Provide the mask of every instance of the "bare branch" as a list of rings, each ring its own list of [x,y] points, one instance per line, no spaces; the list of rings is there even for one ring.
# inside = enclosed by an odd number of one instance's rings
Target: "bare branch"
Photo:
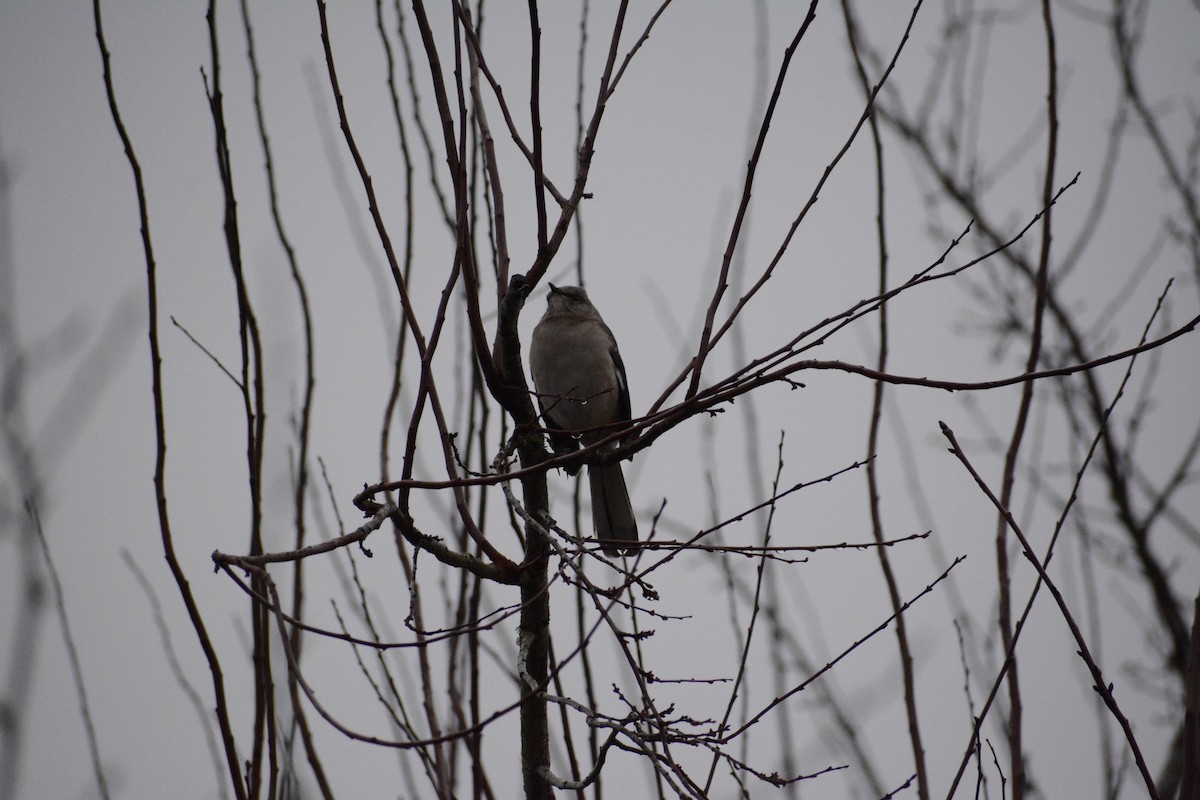
[[[964,466],[980,488],[997,509],[1020,542],[1026,559],[1033,565],[1041,580],[1051,593],[1079,648],[1078,653],[1085,663],[1094,680],[1093,686],[1122,728],[1146,787],[1149,796],[1155,799],[1159,797],[1153,778],[1150,774],[1128,719],[1121,711],[1114,697],[1112,683],[1106,683],[1061,593],[1034,552],[1028,540],[1008,509],[1003,506],[975,469],[959,446],[953,432],[945,423],[941,421],[940,426],[951,446],[950,451]]]

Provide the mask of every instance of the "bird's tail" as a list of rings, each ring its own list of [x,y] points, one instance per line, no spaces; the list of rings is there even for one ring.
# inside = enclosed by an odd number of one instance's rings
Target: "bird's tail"
[[[603,549],[607,555],[613,556],[630,553],[638,540],[637,526],[620,463],[598,465],[588,465],[594,526],[597,537],[605,543]],[[606,542],[630,542],[630,547]]]

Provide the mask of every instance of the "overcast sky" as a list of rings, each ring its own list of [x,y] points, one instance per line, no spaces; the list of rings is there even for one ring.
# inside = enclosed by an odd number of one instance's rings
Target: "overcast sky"
[[[90,760],[59,623],[44,609],[31,654],[14,654],[25,480],[37,475],[39,512],[60,578],[113,797],[219,796],[199,721],[171,673],[148,597],[128,561],[148,577],[188,675],[210,705],[203,662],[162,556],[152,492],[154,437],[145,313],[145,276],[132,178],[106,106],[90,3],[0,1],[0,150],[7,182],[2,297],[25,360],[20,406],[4,412],[31,445],[36,473],[5,466],[0,527],[0,677],[19,656],[33,659],[18,798],[95,797]],[[587,289],[621,342],[637,415],[645,412],[687,361],[732,222],[761,99],[803,14],[796,3],[735,3],[673,4],[633,61],[606,111],[581,218]],[[104,3],[117,96],[145,174],[158,269],[169,435],[170,508],[180,557],[222,649],[233,663],[246,640],[244,595],[211,569],[210,553],[247,550],[243,425],[237,389],[171,318],[227,365],[238,364],[236,306],[221,231],[222,208],[203,80],[212,73],[203,3]],[[379,477],[378,432],[388,391],[398,302],[333,114],[313,4],[251,3],[283,214],[313,298],[318,366],[313,440],[349,526],[358,524],[349,498]],[[945,419],[998,478],[993,436],[1008,436],[1019,389],[983,396],[904,388],[893,391],[880,454],[889,536],[932,530],[934,541],[895,550],[906,598],[936,578],[945,557],[969,556],[953,575],[978,623],[994,614],[994,513],[946,451],[936,423]],[[268,218],[238,6],[219,7],[224,84],[249,286],[264,332],[268,394],[267,546],[288,547],[289,422],[299,398],[303,340],[286,262]],[[728,373],[742,348],[754,357],[873,292],[877,277],[871,146],[865,132],[831,178],[739,332],[714,353],[710,380]],[[1172,202],[1146,136],[1126,140],[1109,205],[1064,290],[1105,352],[1133,346],[1167,281],[1174,278],[1169,321],[1190,319],[1198,305],[1195,272],[1160,234]],[[741,254],[749,284],[765,267],[863,110],[838,6],[827,4],[797,55],[764,154]],[[1045,47],[1036,6],[1025,2],[992,33],[984,66],[961,75],[981,113],[971,131],[991,182],[984,198],[993,218],[1014,234],[1037,213],[1044,168]],[[660,539],[686,536],[765,497],[744,456],[746,404],[678,428],[625,467],[643,530],[665,501]],[[1117,80],[1097,2],[1056,3],[1063,100],[1057,183],[1082,175],[1056,208],[1055,247],[1070,247],[1099,187]],[[755,399],[761,474],[772,475],[782,429],[785,485],[821,477],[864,457],[871,385],[861,378],[805,374],[803,391],[769,386]],[[1031,760],[1049,798],[1077,790],[1073,776],[1093,777],[1095,723],[1091,690],[1060,619],[1048,603],[1030,621]],[[970,294],[971,278],[906,294],[894,304],[891,372],[969,382],[1020,372],[1024,350],[996,353],[978,324],[995,318]],[[402,228],[403,170],[372,3],[333,2],[328,15],[349,115],[393,231]],[[821,664],[889,615],[875,554],[841,550],[785,572],[792,617]],[[728,622],[718,571],[682,558],[655,574],[664,614],[690,614],[648,643],[664,674],[728,677],[737,664],[725,648],[697,649]],[[935,788],[942,792],[968,740],[952,615],[943,596],[930,596],[911,616]],[[1190,138],[1198,108],[1200,16],[1193,5],[1156,2],[1148,19],[1141,77],[1175,148]],[[902,784],[910,768],[891,633],[860,649],[830,680],[860,719],[888,787]],[[1102,654],[1157,765],[1170,732],[1164,676],[1121,672],[1143,653],[1147,599],[1107,574]],[[970,220],[957,209],[934,206],[911,153],[893,140],[887,149],[892,284],[929,266]],[[546,170],[560,188],[569,186],[574,160],[578,4],[543,7]],[[792,545],[869,540],[862,473],[790,499],[776,535]],[[1141,446],[1169,460],[1196,425],[1196,339],[1188,335],[1165,351]],[[527,131],[528,25],[524,3],[492,2],[484,22],[490,62]],[[413,290],[428,325],[448,267],[451,240],[428,189],[428,163],[419,155]],[[344,796],[397,797],[395,757],[322,733]],[[918,107],[949,3],[924,8],[892,80],[907,107]],[[503,140],[513,271],[525,271],[536,253],[529,175]],[[398,629],[407,600],[393,550],[380,536],[367,579]],[[900,3],[860,2],[869,40],[890,56],[912,11]],[[313,647],[310,675],[325,698],[359,677],[344,649]],[[1053,451],[1061,418],[1040,415],[1029,464],[1070,475],[1079,454]],[[872,364],[874,322],[842,332],[813,356]],[[387,726],[361,685],[334,704],[362,730],[383,734]],[[310,595],[316,624],[333,625],[328,598],[341,596],[333,566],[314,567]],[[1024,487],[1017,499],[1043,542],[1060,496]],[[1161,541],[1179,588],[1200,583],[1194,543]],[[594,93],[610,9],[593,2],[588,91]],[[802,744],[801,769],[814,772],[835,761],[816,732]],[[551,281],[574,283],[575,235],[551,270]],[[621,57],[656,6],[633,3]],[[552,475],[552,502],[567,519],[572,483]],[[437,447],[421,451],[419,474],[444,478]],[[720,702],[680,688],[700,716],[719,714]],[[1175,510],[1185,518],[1200,515],[1200,494],[1192,487]],[[544,307],[539,288],[521,321],[525,337]],[[705,463],[715,452],[720,494],[710,503]],[[230,671],[230,695],[246,698],[246,672]],[[851,785],[835,775],[817,796],[839,796]],[[949,262],[963,263],[983,246],[970,238]],[[426,526],[444,519],[445,500],[429,502]],[[317,537],[337,534],[325,501]],[[768,28],[765,63],[756,59],[758,25]],[[757,542],[758,526],[727,534],[738,543]],[[1100,373],[1109,392],[1121,379],[1119,364]],[[766,685],[748,688],[753,705],[771,698]],[[444,49],[447,14],[432,2]],[[557,586],[555,600],[573,605],[570,587]],[[1082,591],[1064,565],[1071,598]]]

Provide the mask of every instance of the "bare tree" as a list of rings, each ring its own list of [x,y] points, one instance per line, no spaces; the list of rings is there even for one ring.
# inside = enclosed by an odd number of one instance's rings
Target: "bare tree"
[[[788,17],[787,48],[772,53],[766,4],[758,5],[759,97],[735,197],[720,222],[712,274],[691,276],[697,323],[653,338],[679,355],[653,400],[597,443],[573,453],[550,452],[526,373],[521,333],[528,302],[554,273],[573,271],[581,283],[630,279],[587,262],[582,216],[610,106],[627,91],[656,32],[699,10],[581,7],[574,40],[546,36],[537,0],[523,10],[526,40],[490,39],[492,17],[516,12],[471,3],[374,5],[395,138],[388,169],[373,162],[345,75],[337,9],[314,3],[324,62],[320,93],[332,102],[349,201],[365,203],[370,225],[360,248],[381,265],[388,299],[358,298],[383,310],[389,354],[376,466],[352,501],[367,520],[356,528],[340,519],[345,497],[318,474],[317,416],[339,398],[317,392],[321,299],[308,288],[314,267],[290,236],[249,3],[239,5],[249,82],[231,103],[226,75],[231,34],[208,3],[209,61],[202,70],[221,196],[223,242],[236,305],[238,362],[230,365],[194,337],[236,390],[242,417],[249,511],[243,552],[213,552],[214,564],[245,597],[246,654],[222,643],[191,585],[200,573],[177,557],[169,501],[167,442],[175,430],[164,387],[160,280],[136,131],[127,129],[98,0],[93,10],[110,110],[134,177],[145,258],[157,454],[155,493],[163,552],[208,667],[223,779],[236,798],[344,794],[327,755],[332,737],[397,753],[396,795],[497,797],[510,794],[518,769],[526,798],[602,796],[609,782],[643,780],[645,795],[711,797],[818,786],[838,772],[856,796],[963,796],[969,783],[1015,798],[1035,795],[1057,765],[1030,749],[1029,652],[1021,643],[1034,609],[1061,621],[1054,642],[1083,660],[1075,681],[1094,690],[1098,780],[1106,796],[1195,797],[1196,739],[1197,656],[1187,612],[1195,572],[1170,563],[1200,544],[1193,518],[1200,419],[1173,407],[1171,452],[1144,443],[1143,433],[1161,398],[1197,382],[1164,361],[1191,346],[1196,303],[1163,286],[1145,308],[1124,307],[1154,265],[1182,282],[1200,281],[1200,216],[1196,200],[1200,127],[1171,132],[1138,73],[1150,3],[1118,3],[1105,14],[1047,0],[1010,11],[965,0],[929,10],[917,0],[901,22],[881,29],[851,0]],[[629,558],[607,558],[574,507],[550,500],[554,470],[648,456],[652,445],[726,424],[740,415],[753,502],[721,508],[737,455],[711,447],[705,502],[643,510],[648,539]],[[860,299],[809,313],[774,313],[766,345],[743,337],[797,258],[798,236],[814,228],[817,203],[839,180],[855,181],[858,237],[872,241],[871,283]],[[815,179],[769,200],[787,213],[774,242],[755,230],[790,117],[799,63],[835,30],[854,78],[854,117],[824,154]],[[1085,270],[1118,189],[1122,147],[1135,135],[1148,142],[1172,212],[1146,239],[1145,262],[1123,271],[1129,281],[1083,308],[1068,278]],[[761,397],[773,388],[802,389],[828,375],[843,376],[866,401],[835,466],[790,478],[786,445],[813,423],[792,418],[764,458]],[[267,328],[244,245],[247,225],[269,225],[286,260],[303,346],[286,436],[269,425]],[[1074,26],[1111,35],[1113,122],[1090,181],[1064,142],[1063,16]],[[795,618],[807,559],[849,557],[885,599],[869,624],[824,645]],[[996,355],[992,377],[938,375],[940,364],[897,359],[915,305],[934,291],[976,312],[971,328]],[[1038,33],[1037,85],[1004,88],[1040,102],[1018,139],[982,144],[994,71],[988,45],[1012,29]],[[934,523],[919,530],[895,510],[904,496],[939,513],[970,490],[993,533],[994,573],[982,587],[957,578],[963,557]],[[691,612],[713,636],[680,667],[649,648],[653,637],[683,623],[659,584],[675,570],[719,586],[714,605]],[[941,457],[961,482],[950,486],[921,477],[901,404],[948,392],[977,425],[940,424]],[[877,693],[902,705],[902,727],[874,731],[870,713],[832,681],[889,627],[896,636]],[[826,484],[856,492],[863,537],[821,527],[822,541],[797,537],[796,497]],[[922,639],[910,609],[940,604],[947,614],[938,639],[955,643],[962,687],[922,686]],[[1098,646],[1109,620],[1100,574],[1145,608],[1146,655],[1106,654]],[[1149,748],[1129,706],[1142,698],[1113,686],[1122,670],[1170,694],[1170,751]],[[358,667],[361,686],[321,680],[309,667],[314,649],[333,647]],[[388,531],[402,583],[377,584],[361,574]],[[575,74],[573,127],[545,91],[546,75]],[[913,36],[936,26],[927,83],[912,77]],[[272,459],[287,463],[287,513],[281,516],[268,497]],[[248,126],[265,169],[246,170],[231,143]],[[918,261],[896,221],[928,232],[934,254]],[[903,773],[871,747],[906,738]],[[376,710],[348,716],[339,698],[363,692]],[[1036,190],[996,195],[995,186],[1014,172]],[[898,214],[912,184],[924,191],[921,213]],[[521,81],[497,67],[516,50],[525,66]],[[1140,319],[1139,334],[1113,327],[1118,310]],[[242,198],[253,181],[266,200],[251,214]],[[626,350],[646,333],[618,329]],[[964,710],[950,722],[940,707],[951,700]],[[330,602],[332,617],[313,610],[313,596]]]

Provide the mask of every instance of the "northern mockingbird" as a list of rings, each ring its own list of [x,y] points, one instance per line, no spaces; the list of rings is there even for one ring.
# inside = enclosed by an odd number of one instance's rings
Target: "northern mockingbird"
[[[630,399],[623,365],[615,339],[581,287],[556,287],[551,283],[546,312],[533,331],[529,363],[553,449],[559,454],[594,444],[612,433],[611,425],[631,420]],[[639,536],[620,463],[588,464],[593,520],[596,535],[600,540],[636,543]],[[605,544],[604,550],[609,556],[629,552],[633,547]],[[578,465],[568,472],[578,472]]]

